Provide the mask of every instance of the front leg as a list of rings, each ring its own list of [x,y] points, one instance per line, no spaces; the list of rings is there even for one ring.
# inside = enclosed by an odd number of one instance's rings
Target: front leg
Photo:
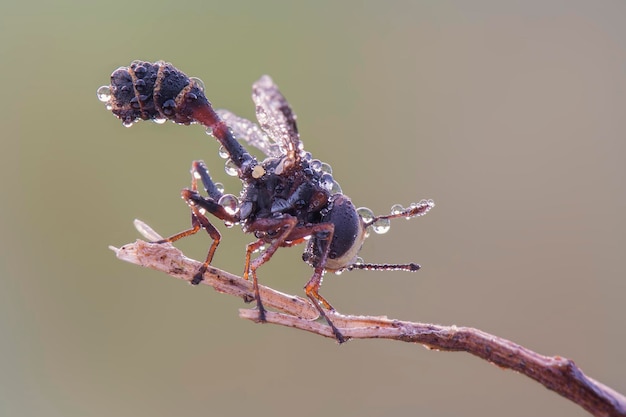
[[[203,276],[212,260],[221,238],[221,234],[211,223],[204,213],[208,212],[212,214],[216,217],[226,222],[235,223],[239,221],[238,215],[227,212],[224,207],[219,204],[219,200],[223,195],[211,178],[204,162],[200,161],[193,161],[191,171],[191,188],[182,190],[181,195],[183,199],[191,209],[191,228],[154,243],[171,243],[188,236],[195,234],[201,229],[205,229],[213,241],[208,251],[207,256],[204,262],[192,279],[191,284],[196,285],[202,281]],[[204,188],[208,195],[208,198],[201,195],[198,191],[198,178],[203,184]]]

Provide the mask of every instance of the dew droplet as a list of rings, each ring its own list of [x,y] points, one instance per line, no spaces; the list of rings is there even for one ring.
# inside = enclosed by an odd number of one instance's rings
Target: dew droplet
[[[375,217],[373,212],[369,208],[363,207],[361,207],[357,209],[357,213],[362,219],[365,224],[368,225],[373,221],[374,217]]]
[[[218,150],[218,155],[223,159],[228,159],[230,155],[229,154],[223,146],[220,146]]]
[[[394,204],[391,208],[391,214],[393,215],[397,215],[401,213],[405,210],[403,206],[399,204]]]
[[[378,218],[372,225],[372,229],[375,233],[379,234],[383,234],[388,232],[389,231],[391,222],[388,218]]]
[[[222,206],[228,214],[233,215],[238,211],[238,206],[239,202],[236,196],[229,194],[225,194],[219,199],[218,204]]]
[[[97,89],[97,97],[99,101],[107,103],[111,98],[111,91],[110,86],[106,85],[102,86]]]
[[[342,269],[337,269],[339,270],[335,270],[334,273],[336,275],[340,275],[342,274],[344,270]]]
[[[205,133],[210,136],[213,136],[213,130],[210,126],[206,128]]]
[[[314,170],[316,171],[320,171],[322,164],[323,163],[319,160],[315,159],[310,162],[310,167]]]
[[[122,122],[122,123],[124,127],[129,128],[134,125],[134,120],[127,119]]]
[[[331,191],[333,187],[334,180],[331,174],[326,173],[324,174],[323,174],[319,181],[320,186],[324,188],[329,191]]]
[[[161,110],[164,115],[169,117],[174,116],[174,114],[176,110],[176,103],[173,99],[169,99],[164,102],[161,107]]]
[[[204,92],[205,91],[205,87],[204,83],[200,78],[194,77],[189,77],[189,80],[195,84],[200,90]]]
[[[138,78],[144,78],[147,72],[147,68],[146,67],[142,65],[139,65],[134,68],[134,70],[135,76]]]
[[[324,162],[322,162],[320,166],[320,170],[325,173],[330,174],[332,174],[332,167],[328,164]]]
[[[342,191],[341,187],[337,181],[333,181],[333,182],[332,186],[330,190],[332,194],[341,194],[342,192]]]
[[[130,101],[129,101],[131,108],[136,109],[134,110],[139,110],[141,106],[140,102],[138,97],[132,97]]]
[[[237,176],[238,174],[238,169],[235,163],[232,159],[228,159],[225,164],[225,171],[228,175],[233,176]]]
[[[156,117],[152,119],[153,122],[157,124],[164,124],[167,120],[167,118]]]
[[[363,264],[364,262],[363,258],[359,257],[357,257],[354,263],[357,264]]]
[[[223,184],[218,182],[214,183],[214,185],[215,187],[219,193],[223,193],[225,189]]]
[[[138,79],[135,83],[134,85],[137,91],[141,93],[142,93],[146,91],[146,84],[145,80],[141,79]]]

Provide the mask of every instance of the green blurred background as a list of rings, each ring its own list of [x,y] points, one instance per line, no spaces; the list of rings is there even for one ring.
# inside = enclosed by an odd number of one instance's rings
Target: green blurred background
[[[276,2],[179,1],[170,3],[106,1],[4,2],[0,8],[2,163],[0,319],[0,416],[270,416],[361,415],[479,416],[587,415],[582,409],[528,379],[462,353],[436,353],[409,344],[387,341],[354,341],[340,347],[331,340],[285,328],[257,325],[237,318],[241,300],[189,285],[155,272],[118,261],[106,247],[134,241],[133,218],[141,218],[166,236],[188,227],[189,214],[178,192],[188,184],[190,161],[203,158],[231,193],[240,191],[238,181],[224,174],[216,143],[199,128],[141,123],[127,130],[97,101],[95,92],[115,68],[137,59],[171,61],[188,74],[202,78],[212,103],[253,119],[250,86],[262,74],[271,74],[296,111],[304,144],[314,156],[331,164],[344,191],[358,205],[383,213],[393,204],[433,198],[438,206],[424,218],[396,221],[387,235],[370,237],[361,253],[368,262],[420,262],[424,269],[417,274],[356,272],[327,276],[322,293],[343,313],[381,315],[408,320],[471,326],[510,339],[544,354],[570,357],[591,376],[626,393],[626,262],[626,188],[626,3],[619,1],[501,1]],[[262,283],[298,295],[312,271],[300,260],[301,248],[282,249],[259,273]],[[240,274],[245,244],[252,239],[236,229],[228,229],[214,265]],[[190,257],[203,258],[210,240],[201,234],[178,244]]]

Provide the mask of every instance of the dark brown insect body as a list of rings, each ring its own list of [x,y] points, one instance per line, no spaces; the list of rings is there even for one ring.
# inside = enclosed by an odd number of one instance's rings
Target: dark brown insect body
[[[335,311],[318,292],[324,272],[356,269],[417,271],[419,264],[365,264],[357,256],[370,228],[378,232],[386,232],[391,218],[421,216],[434,206],[431,200],[423,200],[406,208],[395,205],[390,215],[376,216],[367,208],[357,209],[332,177],[330,167],[305,152],[296,127],[295,116],[287,102],[271,79],[265,75],[253,85],[253,98],[260,127],[225,110],[215,111],[205,96],[201,82],[186,75],[168,63],[135,61],[128,67],[122,67],[111,74],[111,84],[98,89],[98,96],[126,127],[140,119],[160,122],[170,120],[182,124],[201,123],[219,141],[227,158],[226,171],[240,178],[244,187],[239,197],[224,193],[219,184],[213,181],[203,161],[193,161],[191,187],[182,191],[182,196],[192,210],[192,228],[159,242],[172,242],[203,229],[214,239],[205,261],[191,283],[200,283],[222,237],[204,213],[209,213],[228,224],[240,224],[245,232],[254,234],[257,240],[247,245],[244,274],[246,279],[252,276],[260,321],[265,321],[265,311],[259,294],[256,270],[271,258],[278,248],[308,242],[302,258],[315,269],[313,275],[305,286],[306,294],[331,327],[338,341],[343,342],[345,338],[328,317],[327,311]],[[259,163],[236,139],[261,150],[268,157]],[[208,196],[201,195],[198,189],[199,179]],[[257,250],[261,253],[255,258],[251,257]]]

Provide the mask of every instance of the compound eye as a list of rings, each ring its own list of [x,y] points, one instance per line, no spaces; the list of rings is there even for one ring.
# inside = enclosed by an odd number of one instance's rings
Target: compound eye
[[[363,224],[354,206],[348,197],[341,195],[336,195],[332,203],[332,209],[322,219],[323,222],[329,222],[334,224],[334,229],[333,238],[329,248],[328,259],[325,268],[331,271],[341,269],[353,263],[362,245],[365,236]]]

